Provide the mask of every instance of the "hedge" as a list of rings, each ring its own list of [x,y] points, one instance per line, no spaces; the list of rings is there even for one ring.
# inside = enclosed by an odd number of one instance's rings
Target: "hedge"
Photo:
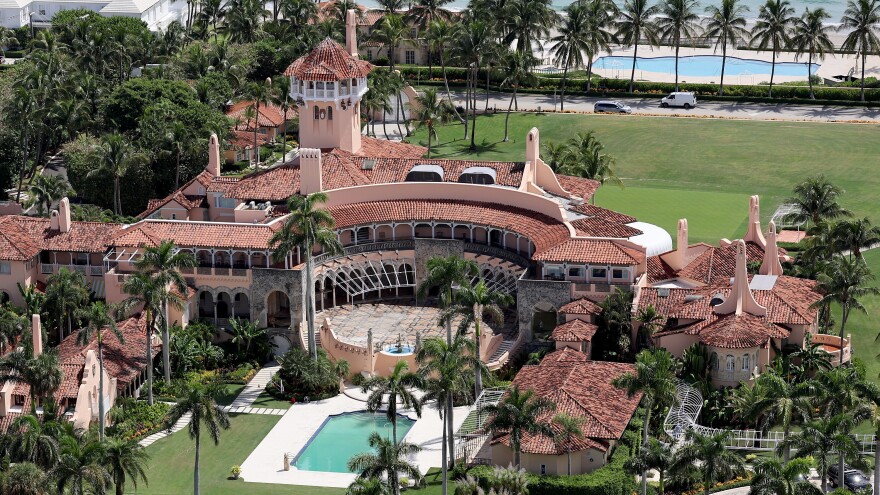
[[[679,91],[693,91],[705,100],[740,101],[752,101],[770,103],[787,103],[861,105],[871,106],[880,105],[880,89],[870,88],[865,90],[866,103],[860,102],[860,89],[856,87],[836,87],[814,86],[815,99],[809,99],[809,86],[773,85],[773,98],[768,97],[769,87],[765,85],[726,85],[724,97],[718,94],[719,84],[689,83],[679,83]],[[621,96],[653,97],[659,98],[675,90],[674,83],[639,81],[634,81],[634,91],[629,93],[629,79],[611,79],[601,78],[593,81],[590,92],[586,92],[587,78],[569,78],[566,83],[566,94],[573,96],[606,96],[610,94]],[[423,79],[428,73],[427,68],[410,66],[400,68],[401,74],[408,79],[422,85],[443,85],[442,72],[437,68],[433,69],[434,78],[429,80]],[[562,78],[536,76],[536,83],[528,88],[520,88],[520,93],[545,94],[560,93],[562,86]],[[466,81],[466,70],[462,68],[452,67],[447,69],[447,76],[451,86],[460,86]],[[492,68],[489,73],[490,90],[498,91],[510,89],[499,87],[504,78],[503,72]],[[486,69],[478,71],[478,86],[484,89],[486,80]]]

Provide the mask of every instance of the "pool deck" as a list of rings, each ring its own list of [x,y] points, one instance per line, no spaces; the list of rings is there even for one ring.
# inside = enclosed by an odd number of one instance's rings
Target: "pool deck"
[[[357,477],[353,474],[301,471],[292,466],[288,472],[283,470],[283,456],[285,452],[290,453],[292,459],[308,442],[324,422],[328,416],[346,412],[361,411],[365,409],[365,403],[355,398],[363,395],[352,390],[352,397],[343,394],[323,401],[293,405],[241,465],[242,471],[241,477],[248,482],[345,488]],[[421,451],[412,459],[425,474],[429,468],[439,466],[441,458],[442,421],[436,409],[425,406],[422,418],[418,419],[403,440],[423,447]],[[467,407],[455,408],[455,428],[459,427],[467,415]],[[399,412],[415,419],[415,415],[409,410]]]

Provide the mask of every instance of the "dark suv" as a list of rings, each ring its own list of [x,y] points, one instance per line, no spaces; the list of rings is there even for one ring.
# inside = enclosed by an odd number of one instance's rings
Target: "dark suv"
[[[615,113],[632,114],[632,108],[618,101],[600,101],[594,104],[594,113]]]
[[[844,465],[843,482],[841,483],[838,473],[838,464],[829,467],[828,475],[833,487],[837,487],[842,486],[851,491],[857,493],[862,493],[873,494],[873,487],[868,477],[863,473],[855,469],[848,465]]]

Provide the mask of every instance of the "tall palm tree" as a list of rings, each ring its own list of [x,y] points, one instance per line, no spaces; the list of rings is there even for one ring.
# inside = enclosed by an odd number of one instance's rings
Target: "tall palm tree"
[[[857,58],[861,58],[862,65],[861,70],[861,91],[860,95],[861,101],[865,102],[865,65],[868,54],[880,52],[880,26],[880,0],[849,0],[845,11],[840,23],[839,29],[848,33],[841,46],[841,50],[855,51]]]
[[[540,40],[547,38],[551,29],[555,26],[558,16],[551,6],[551,0],[510,0],[504,5],[503,12],[499,12],[504,34],[502,41],[507,46],[513,44],[516,51],[522,53],[531,53],[540,44]]]
[[[611,45],[614,40],[614,35],[608,30],[613,24],[613,16],[617,10],[616,5],[611,0],[589,0],[582,4],[585,9],[586,21],[585,27],[586,31],[584,35],[588,41],[587,62],[587,78],[586,91],[591,90],[593,59],[602,51],[611,54]]]
[[[532,72],[533,68],[537,65],[537,60],[530,52],[523,52],[511,51],[504,57],[502,67],[504,71],[505,78],[500,85],[509,87],[513,89],[505,120],[505,133],[503,142],[509,142],[509,118],[517,93],[519,87],[528,85],[536,79]]]
[[[780,51],[791,44],[790,38],[792,27],[796,21],[794,15],[795,11],[788,0],[767,0],[765,4],[760,7],[757,21],[751,32],[752,37],[750,43],[757,46],[761,51],[769,48],[772,52],[771,74],[769,88],[769,97],[772,97],[772,89],[775,72],[776,58]]]
[[[693,430],[688,430],[687,435],[688,442],[676,452],[676,465],[681,466],[698,464],[697,469],[700,474],[704,495],[708,495],[712,486],[717,481],[729,479],[738,474],[744,473],[744,464],[742,458],[737,454],[725,448],[732,433],[726,430],[710,435],[705,436]]]
[[[122,215],[122,200],[120,194],[120,180],[130,168],[146,162],[147,158],[144,154],[136,150],[122,134],[112,133],[102,137],[101,144],[96,151],[96,159],[100,163],[99,167],[91,171],[88,175],[103,173],[109,174],[113,181],[113,212],[118,215]]]
[[[188,147],[192,138],[192,130],[185,124],[179,121],[167,122],[162,138],[163,144],[171,149],[164,152],[174,157],[175,163],[175,176],[174,189],[178,190],[180,179],[180,168],[182,156]]]
[[[554,58],[554,65],[563,67],[562,81],[560,97],[560,111],[564,110],[564,99],[568,73],[570,69],[577,69],[584,66],[584,54],[590,51],[589,39],[586,35],[588,21],[585,8],[578,3],[573,3],[565,8],[566,15],[561,18],[560,25],[556,28],[559,34],[551,38],[551,52]]]
[[[396,52],[398,47],[407,37],[409,30],[404,21],[402,16],[398,14],[386,14],[373,29],[370,38],[374,41],[380,43],[385,47],[389,57],[389,63],[392,73],[395,69],[396,65]]]
[[[866,263],[857,257],[837,256],[832,259],[828,266],[827,272],[819,275],[819,289],[824,295],[814,306],[818,306],[830,302],[837,302],[841,307],[840,339],[842,345],[845,334],[845,327],[852,310],[866,312],[865,308],[861,301],[863,297],[880,294],[880,289],[869,284],[874,277]],[[843,364],[843,350],[841,349],[838,363]]]
[[[407,460],[422,449],[416,445],[404,442],[398,444],[382,437],[378,432],[373,432],[369,438],[369,444],[376,452],[355,454],[348,462],[349,471],[360,473],[358,479],[379,479],[386,477],[392,495],[400,495],[399,475],[403,474],[413,480],[418,481],[422,478],[419,468]]]
[[[221,429],[228,429],[230,425],[228,416],[221,406],[218,406],[214,399],[216,391],[209,387],[199,384],[194,384],[187,388],[184,393],[170,409],[166,421],[169,429],[186,414],[190,414],[191,418],[187,428],[190,438],[195,441],[194,481],[194,495],[200,495],[200,445],[202,428],[206,429],[215,445],[219,444]]]
[[[116,495],[124,495],[126,482],[130,481],[133,486],[137,489],[137,480],[147,483],[145,468],[150,457],[147,453],[136,441],[117,438],[110,438],[105,442],[104,457],[103,462],[111,475]]]
[[[146,381],[149,405],[153,405],[154,401],[153,394],[153,371],[152,336],[156,330],[157,322],[164,321],[165,317],[161,310],[161,301],[165,290],[149,273],[138,272],[126,278],[123,284],[123,292],[128,295],[121,305],[126,308],[139,308],[144,311],[146,320],[145,353]]]
[[[471,100],[471,95],[475,96],[478,73],[485,63],[488,56],[494,51],[495,39],[494,27],[489,23],[482,20],[473,20],[459,26],[457,40],[455,48],[456,58],[461,66],[468,69],[468,73],[466,89],[466,111],[469,107],[471,111],[471,141],[469,150],[476,151],[475,139],[476,105]],[[465,137],[467,137],[468,125],[466,120],[465,127]]]
[[[625,0],[623,8],[619,11],[619,17],[615,24],[616,32],[620,42],[624,46],[630,46],[634,47],[631,76],[629,86],[629,92],[632,93],[634,89],[634,79],[639,43],[644,39],[651,45],[656,45],[658,41],[657,27],[654,20],[659,10],[658,6],[650,4],[650,0]]]
[[[643,447],[647,446],[649,434],[651,415],[654,408],[668,405],[674,400],[675,392],[675,384],[676,362],[672,355],[666,350],[662,348],[644,350],[636,356],[635,371],[631,373],[627,373],[614,379],[613,383],[615,387],[625,390],[630,398],[638,394],[643,394],[645,414],[642,443]],[[646,494],[646,474],[642,472],[642,495]]]
[[[808,178],[794,186],[792,196],[784,201],[796,206],[796,211],[789,216],[788,221],[795,222],[810,222],[814,228],[825,221],[851,216],[848,211],[839,204],[839,199],[844,191],[832,183],[823,175]]]
[[[41,175],[36,177],[29,188],[29,198],[27,205],[36,207],[38,215],[44,215],[49,213],[53,204],[57,201],[70,195],[75,194],[75,192],[64,177],[55,175]]]
[[[791,431],[791,427],[797,416],[804,417],[809,417],[811,405],[810,400],[817,391],[811,382],[793,382],[789,378],[771,371],[760,375],[757,380],[763,393],[762,398],[753,406],[763,410],[766,426],[778,425],[783,427],[783,438],[789,437]],[[790,458],[790,449],[786,448],[783,452],[783,461],[788,462]]]
[[[143,249],[143,254],[134,264],[139,271],[151,274],[155,285],[158,289],[161,329],[164,380],[166,384],[171,384],[170,355],[170,340],[168,320],[168,308],[182,309],[186,303],[179,294],[187,294],[187,283],[180,270],[195,267],[197,263],[195,257],[189,251],[179,251],[172,240],[164,240],[157,246],[148,246]]]
[[[567,456],[567,473],[570,477],[572,473],[571,464],[571,458],[572,446],[575,441],[583,439],[584,435],[582,428],[585,418],[573,416],[565,413],[558,413],[553,417],[552,426],[554,433],[553,439],[556,444],[566,450]]]
[[[265,4],[260,0],[228,0],[223,29],[227,33],[229,41],[237,43],[251,43],[255,41],[263,35],[261,20],[269,16],[270,12],[265,9]]]
[[[61,439],[61,453],[57,465],[53,467],[50,473],[55,479],[55,483],[59,493],[69,493],[74,495],[99,494],[104,494],[113,479],[105,465],[104,443],[95,440],[89,435],[82,436],[67,436]]]
[[[633,474],[639,474],[653,470],[658,472],[658,493],[665,493],[665,475],[673,468],[674,462],[674,452],[672,444],[666,444],[662,443],[655,438],[650,438],[648,444],[643,446],[624,464],[624,468],[629,472]]]
[[[270,78],[266,78],[265,82],[253,82],[248,85],[246,91],[247,98],[252,102],[251,105],[254,115],[253,119],[249,122],[253,127],[254,166],[255,170],[259,170],[260,160],[260,154],[258,138],[261,116],[260,109],[261,105],[267,104],[272,99],[274,89]]]
[[[72,324],[76,311],[88,304],[90,293],[86,285],[85,276],[80,271],[74,271],[62,266],[57,273],[49,276],[46,292],[46,304],[51,308],[58,326],[59,340],[63,339],[65,335],[64,330],[65,322],[68,335],[72,332]]]
[[[776,447],[778,451],[790,446],[795,448],[795,458],[812,457],[817,463],[817,470],[821,477],[821,485],[822,493],[827,493],[827,473],[835,453],[838,454],[840,464],[842,464],[845,458],[858,458],[860,449],[859,445],[851,432],[857,422],[864,418],[855,418],[851,415],[844,413],[829,417],[823,417],[807,423],[797,432]]]
[[[458,293],[455,304],[444,309],[441,314],[442,322],[457,316],[461,317],[459,328],[460,333],[466,333],[470,326],[474,326],[475,355],[477,362],[482,362],[481,351],[481,333],[482,323],[485,317],[500,327],[504,321],[503,307],[504,308],[514,303],[514,298],[505,292],[493,290],[486,285],[485,281],[481,279],[473,286],[467,285],[462,287]],[[479,397],[482,391],[482,368],[475,367],[475,397]]]
[[[862,259],[862,249],[868,249],[880,243],[880,228],[873,226],[868,218],[866,217],[861,219],[845,219],[838,222],[832,227],[833,243],[837,251],[848,251],[851,256]]]
[[[698,35],[700,19],[696,12],[698,5],[698,0],[664,0],[660,7],[656,21],[657,33],[661,40],[675,48],[675,91],[679,91],[679,72],[678,67],[679,53],[682,42],[688,42],[693,43]]]
[[[813,79],[812,68],[814,59],[823,60],[826,54],[834,52],[834,46],[828,34],[833,28],[824,22],[831,16],[821,7],[811,11],[807,7],[801,17],[796,20],[790,41],[797,51],[796,58],[806,53],[808,57],[808,80],[811,99],[815,99],[813,88]]]
[[[514,466],[518,467],[520,463],[522,441],[525,435],[534,436],[541,435],[552,438],[554,433],[545,417],[557,407],[545,397],[536,396],[532,390],[521,391],[518,386],[514,385],[499,403],[487,406],[483,409],[490,418],[485,426],[494,436],[508,435],[510,446],[514,453]]]
[[[82,327],[77,336],[77,343],[84,347],[90,344],[92,337],[96,335],[99,369],[98,403],[99,407],[99,439],[104,440],[106,416],[104,400],[104,369],[102,332],[105,327],[118,339],[120,345],[125,345],[124,337],[117,327],[115,319],[110,316],[109,309],[102,301],[95,301],[90,307],[82,309],[79,313],[79,318],[86,321],[86,326]]]
[[[423,401],[435,401],[435,405],[445,423],[443,429],[442,466],[444,493],[446,493],[448,482],[448,467],[452,465],[455,457],[452,421],[452,414],[455,396],[467,394],[470,387],[471,369],[476,366],[485,366],[477,360],[474,342],[463,335],[458,335],[449,343],[439,338],[428,338],[417,352],[416,358],[420,365],[419,372],[425,382],[425,394]]]
[[[776,458],[766,458],[760,460],[755,466],[755,474],[751,481],[751,489],[749,493],[753,495],[820,495],[822,492],[808,481],[812,466],[812,460],[801,458],[783,462]]]
[[[332,216],[329,211],[317,206],[328,201],[327,193],[317,192],[307,196],[293,195],[288,199],[288,208],[290,212],[281,228],[273,234],[269,241],[269,245],[273,250],[273,257],[277,262],[297,251],[305,261],[307,281],[306,305],[309,354],[317,361],[317,351],[315,335],[314,283],[312,269],[313,248],[318,247],[329,253],[337,253],[342,251],[342,247],[333,229],[335,224]]]
[[[400,360],[396,364],[391,374],[387,377],[377,375],[365,381],[362,386],[362,391],[369,394],[366,402],[368,411],[373,412],[379,411],[384,405],[387,419],[392,425],[392,436],[394,443],[398,444],[397,433],[397,415],[398,405],[405,409],[413,409],[417,416],[421,418],[422,402],[414,394],[414,390],[421,388],[424,384],[424,378],[416,373],[410,372],[406,361]]]
[[[422,128],[426,129],[428,138],[427,157],[430,158],[431,154],[432,140],[437,137],[437,133],[436,126],[448,123],[452,112],[451,107],[447,102],[442,100],[438,97],[436,89],[430,88],[426,88],[422,95],[417,96],[415,102],[409,103],[412,120],[414,121],[416,129]]]
[[[374,70],[368,77],[368,86],[369,90],[363,99],[365,110],[371,112],[368,118],[372,118],[372,113],[382,111],[382,117],[383,133],[387,141],[389,139],[387,131],[387,114],[392,111],[390,100],[390,91],[388,82],[390,78],[390,72],[383,70]]]
[[[748,32],[746,28],[746,19],[744,14],[749,11],[748,7],[740,4],[738,0],[722,0],[720,6],[707,6],[705,10],[709,17],[705,30],[705,36],[715,39],[715,51],[720,47],[722,52],[722,62],[719,94],[723,96],[724,86],[724,79],[727,51],[728,46],[736,47],[745,43]]]

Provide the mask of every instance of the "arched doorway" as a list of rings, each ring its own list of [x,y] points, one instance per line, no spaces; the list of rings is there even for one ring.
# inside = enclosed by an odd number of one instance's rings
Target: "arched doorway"
[[[247,294],[241,293],[237,293],[234,298],[233,311],[233,315],[238,318],[246,319],[250,319],[250,303]]]
[[[540,302],[535,305],[532,317],[532,333],[535,338],[548,338],[557,325],[558,321],[558,314],[555,308],[550,304],[546,302]]]
[[[231,314],[232,306],[232,302],[231,298],[229,294],[225,292],[221,292],[218,294],[216,308],[217,306],[217,317],[221,319],[226,319],[230,318]]]
[[[268,326],[273,327],[288,327],[291,322],[290,301],[288,297],[284,292],[278,291],[272,291],[267,298],[267,318]]]
[[[213,319],[215,316],[215,307],[213,295],[209,292],[203,291],[199,293],[198,314],[200,318],[206,318]]]

